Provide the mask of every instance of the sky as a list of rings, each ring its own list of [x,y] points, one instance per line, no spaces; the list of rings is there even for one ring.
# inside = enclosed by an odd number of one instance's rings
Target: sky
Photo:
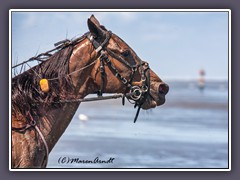
[[[54,48],[54,43],[67,38],[68,39],[79,37],[88,31],[87,20],[92,14],[109,30],[121,37],[138,55],[141,59],[149,62],[150,68],[158,74],[163,80],[182,79],[194,79],[198,78],[200,69],[204,69],[206,73],[206,79],[228,79],[228,12],[12,12],[11,36],[12,40],[12,64],[19,63],[48,50]]]

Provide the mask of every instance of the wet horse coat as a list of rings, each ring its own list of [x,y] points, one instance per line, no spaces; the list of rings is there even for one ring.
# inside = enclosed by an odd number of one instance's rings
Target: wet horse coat
[[[82,98],[89,94],[96,93],[101,88],[103,79],[101,76],[100,67],[101,63],[99,59],[100,54],[95,48],[92,41],[86,36],[90,34],[93,39],[100,44],[106,39],[107,31],[105,27],[101,26],[95,17],[91,16],[88,20],[88,25],[90,32],[85,35],[76,43],[69,43],[61,47],[57,52],[50,56],[47,60],[36,66],[17,76],[12,79],[12,168],[37,168],[46,167],[47,163],[47,156],[46,149],[43,138],[40,137],[40,133],[36,130],[35,125],[28,128],[24,129],[30,122],[34,121],[45,139],[50,153],[51,151],[71,121],[79,105],[79,102],[65,103],[58,103],[62,100]],[[112,35],[104,48],[109,60],[116,68],[121,76],[130,81],[131,71],[121,62],[117,59],[120,57],[129,63],[135,64],[142,61],[134,51],[122,40],[117,35],[113,34]],[[155,107],[164,103],[166,95],[168,91],[168,87],[153,71],[149,70],[149,74],[150,82],[149,93],[144,102],[142,108],[147,109]],[[104,80],[104,92],[109,93],[125,93],[128,89],[112,72],[110,67],[106,66]],[[43,78],[49,79],[49,92],[42,92],[38,82]],[[134,86],[141,86],[141,74],[137,70],[131,83]],[[16,130],[22,127],[23,131]],[[110,52],[114,52],[112,55]]]

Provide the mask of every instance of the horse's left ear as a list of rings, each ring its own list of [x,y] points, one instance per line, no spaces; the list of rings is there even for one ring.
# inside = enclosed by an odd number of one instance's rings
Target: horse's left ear
[[[102,29],[100,24],[98,20],[93,16],[95,15],[93,15],[88,19],[87,24],[88,22],[88,27],[92,35],[96,38],[98,37],[99,38],[103,37],[105,34],[104,30]]]

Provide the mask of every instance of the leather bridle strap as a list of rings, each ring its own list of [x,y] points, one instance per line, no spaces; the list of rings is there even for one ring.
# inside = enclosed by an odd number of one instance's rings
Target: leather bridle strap
[[[108,33],[106,33],[106,37],[105,39],[101,44],[97,42],[91,34],[90,32],[87,36],[87,37],[91,42],[94,47],[96,52],[99,53],[97,52],[101,52],[101,51],[108,42],[110,40],[112,33],[111,31],[108,31]]]
[[[112,34],[111,30],[110,32],[109,30],[107,34],[106,32],[106,37],[104,41],[101,44],[96,41],[91,34],[90,32],[87,37],[90,41],[94,47],[96,52],[99,53],[100,51],[100,58],[99,56],[100,61],[100,65],[101,81],[102,81],[100,89],[97,93],[98,93],[98,96],[102,96],[103,92],[104,92],[105,82],[105,71],[103,59],[104,52],[103,49],[110,39]]]
[[[148,63],[144,62],[145,63],[141,63],[142,72],[141,76],[142,86],[142,90],[143,94],[140,98],[139,101],[136,101],[135,106],[136,107],[138,106],[137,112],[135,117],[134,122],[135,123],[138,117],[141,107],[144,103],[146,100],[148,93],[149,95],[150,87],[149,89],[150,83],[150,72]],[[147,76],[146,74],[147,72]]]
[[[141,62],[135,65],[131,65],[121,57],[116,55],[110,49],[106,48],[106,45],[111,38],[112,32],[107,30],[105,34],[106,36],[105,40],[101,44],[96,41],[90,33],[87,37],[91,42],[94,47],[96,52],[100,54],[100,67],[101,79],[102,81],[100,89],[98,93],[100,97],[104,91],[105,75],[105,71],[104,67],[105,63],[107,64],[109,68],[112,72],[123,84],[127,86],[126,90],[130,88],[130,94],[138,93],[139,94],[134,96],[137,98],[133,99],[135,102],[135,107],[139,106],[135,117],[134,122],[135,123],[139,114],[141,106],[142,106],[146,99],[148,94],[149,94],[150,78],[149,66],[148,63],[140,61]],[[129,81],[121,75],[109,59],[107,54],[116,59],[120,62],[127,67],[132,70],[131,76]],[[134,78],[135,73],[140,67],[141,69],[141,73],[140,71],[142,84],[141,88],[136,86],[132,87],[132,82]],[[124,100],[125,96],[123,96],[123,106],[124,104]],[[146,72],[148,72],[147,76]],[[134,89],[131,88],[136,88]]]
[[[120,62],[130,69],[134,68],[138,66],[140,66],[140,64],[136,65],[138,64],[134,65],[131,65],[126,61],[119,56],[117,56],[109,49],[107,48],[105,49],[108,54],[119,61]]]

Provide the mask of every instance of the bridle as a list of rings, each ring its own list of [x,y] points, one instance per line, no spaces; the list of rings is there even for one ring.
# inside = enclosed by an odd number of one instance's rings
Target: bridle
[[[102,96],[104,92],[105,78],[106,75],[105,70],[105,65],[106,67],[107,65],[110,70],[126,87],[125,93],[123,95],[122,103],[124,106],[125,102],[125,97],[130,101],[128,102],[134,101],[133,103],[135,108],[138,107],[138,109],[136,115],[134,119],[134,123],[135,123],[138,117],[141,107],[146,100],[147,97],[149,93],[150,87],[150,73],[149,64],[140,60],[137,64],[133,65],[129,64],[126,60],[121,57],[116,55],[113,51],[110,50],[107,46],[112,35],[112,31],[106,31],[105,35],[107,36],[101,44],[95,39],[91,33],[90,32],[88,36],[87,37],[95,48],[96,53],[98,53],[98,57],[100,60],[100,67],[99,67],[101,75],[101,86],[98,92],[98,96]],[[109,56],[113,57],[114,58],[123,64],[129,69],[131,70],[131,75],[129,80],[128,80],[120,74],[118,70],[114,65],[109,58]],[[141,86],[134,86],[133,87],[132,82],[136,73],[138,70],[141,76]]]

